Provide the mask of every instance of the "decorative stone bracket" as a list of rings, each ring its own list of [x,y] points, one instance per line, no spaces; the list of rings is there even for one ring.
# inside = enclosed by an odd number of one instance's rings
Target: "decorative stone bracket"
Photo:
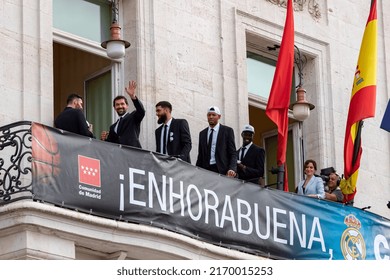
[[[321,18],[320,6],[317,2],[317,0],[293,0],[293,4],[295,12],[296,11],[303,11],[304,9],[305,4],[307,4],[308,8],[308,12],[309,12],[311,16],[317,20]],[[279,6],[287,8],[287,1],[289,0],[266,0],[266,1]]]

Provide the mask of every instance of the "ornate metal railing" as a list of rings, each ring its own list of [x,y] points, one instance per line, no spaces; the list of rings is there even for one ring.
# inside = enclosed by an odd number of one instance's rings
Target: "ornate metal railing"
[[[22,121],[1,127],[0,128],[0,205],[13,201],[32,197],[32,146],[31,121]]]

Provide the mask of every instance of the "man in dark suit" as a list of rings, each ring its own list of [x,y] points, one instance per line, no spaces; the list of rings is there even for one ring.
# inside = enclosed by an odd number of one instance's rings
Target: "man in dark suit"
[[[214,172],[232,177],[236,177],[237,157],[235,143],[234,132],[232,128],[219,123],[221,116],[220,110],[217,106],[213,106],[208,109],[207,116],[209,127],[206,128],[199,133],[199,139],[198,156],[196,166],[204,168]]]
[[[264,185],[264,172],[265,150],[258,146],[253,143],[253,138],[255,131],[253,126],[249,125],[245,125],[243,130],[241,134],[243,142],[242,147],[237,151],[238,159],[237,164],[237,168],[238,178],[247,181],[259,184]]]
[[[76,94],[70,94],[67,99],[67,106],[57,117],[54,123],[55,127],[64,130],[81,135],[94,138],[94,134],[90,131],[89,126],[84,115],[82,106],[83,104],[82,97]]]
[[[116,122],[110,126],[109,132],[105,131],[101,132],[101,139],[110,142],[125,145],[142,148],[139,139],[140,129],[140,125],[145,115],[145,110],[142,103],[137,97],[135,92],[136,86],[136,81],[131,81],[125,89],[127,93],[130,97],[135,107],[134,111],[130,113],[128,111],[128,102],[125,96],[118,96],[114,98],[113,102],[113,106],[117,113],[120,118]]]
[[[191,163],[190,158],[190,153],[192,146],[191,137],[189,128],[188,123],[185,119],[178,119],[172,118],[171,114],[172,110],[172,105],[167,101],[161,101],[156,104],[156,115],[158,118],[158,124],[163,124],[155,130],[156,147],[156,151],[160,153],[177,157],[187,162]]]

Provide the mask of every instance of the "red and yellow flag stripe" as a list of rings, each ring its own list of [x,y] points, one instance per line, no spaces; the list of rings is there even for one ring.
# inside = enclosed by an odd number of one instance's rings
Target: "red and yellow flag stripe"
[[[355,73],[350,103],[347,121],[344,148],[344,174],[345,178],[341,183],[341,188],[344,194],[348,195],[355,193],[362,150],[360,140],[360,136],[362,121],[364,118],[374,117],[375,113],[376,95],[376,82],[377,60],[377,17],[376,0],[372,0],[370,12],[364,33],[357,65]]]

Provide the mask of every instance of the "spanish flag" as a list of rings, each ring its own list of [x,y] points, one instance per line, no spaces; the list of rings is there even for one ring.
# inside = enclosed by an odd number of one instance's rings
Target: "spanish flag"
[[[283,190],[288,192],[288,186],[286,160],[287,141],[288,133],[288,112],[290,100],[290,95],[292,83],[292,78],[294,63],[294,24],[292,0],[288,0],[287,7],[287,12],[284,30],[281,45],[274,76],[269,98],[266,109],[266,115],[277,125],[278,129],[277,163],[279,167],[284,167],[284,183]]]
[[[342,180],[340,185],[341,189],[344,194],[344,202],[352,201],[356,193],[356,189],[358,174],[362,152],[361,143],[361,132],[364,118],[374,117],[375,113],[376,95],[376,82],[377,60],[377,15],[376,0],[372,0],[370,11],[363,37],[358,62],[356,68],[353,85],[347,120],[344,147],[344,173],[345,179]]]

